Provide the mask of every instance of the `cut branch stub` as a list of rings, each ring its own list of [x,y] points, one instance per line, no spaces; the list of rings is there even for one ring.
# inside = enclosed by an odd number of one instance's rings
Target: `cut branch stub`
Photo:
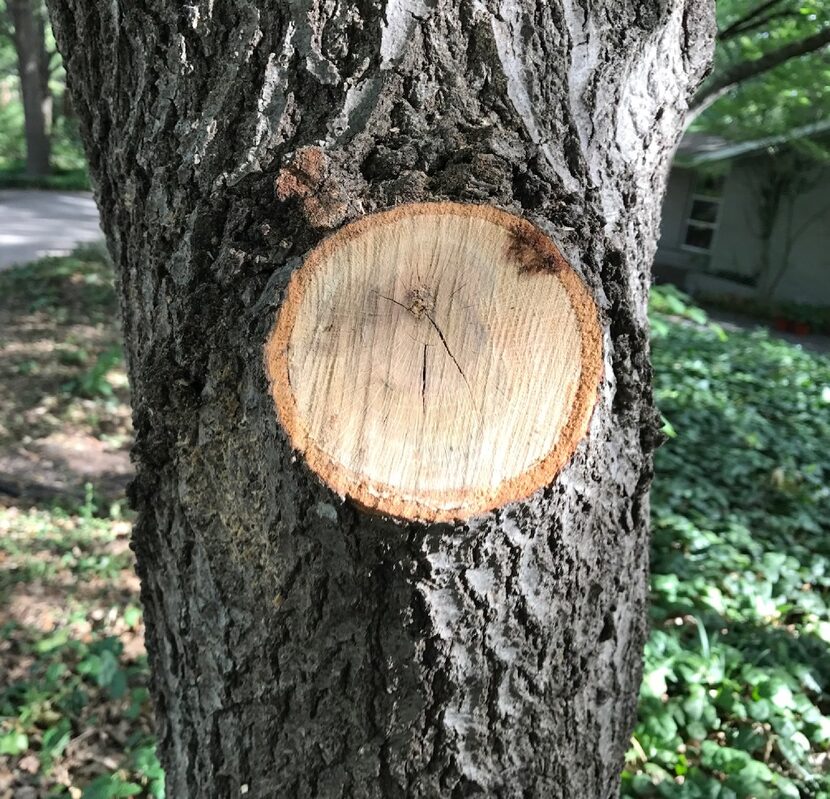
[[[548,237],[527,221],[490,207],[445,203],[412,204],[362,218],[323,241],[293,275],[275,326],[266,346],[266,365],[279,418],[291,441],[310,466],[331,488],[368,508],[402,518],[435,521],[462,519],[524,497],[552,481],[586,433],[602,371],[602,347],[596,307],[585,286]]]

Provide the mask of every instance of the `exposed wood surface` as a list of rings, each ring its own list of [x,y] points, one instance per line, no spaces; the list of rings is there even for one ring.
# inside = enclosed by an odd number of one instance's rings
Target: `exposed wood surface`
[[[275,401],[292,442],[329,486],[364,505],[397,516],[435,520],[463,517],[527,496],[552,480],[586,431],[602,367],[601,341],[594,304],[579,278],[547,237],[526,221],[487,206],[435,203],[407,205],[360,220],[320,244],[296,273],[266,353]]]

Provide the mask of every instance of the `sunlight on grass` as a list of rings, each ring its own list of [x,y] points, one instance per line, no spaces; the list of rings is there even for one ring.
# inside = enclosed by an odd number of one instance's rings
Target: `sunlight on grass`
[[[0,508],[0,669],[5,677],[0,683],[0,790],[3,786],[4,772],[12,776],[13,796],[24,795],[26,788],[38,788],[34,796],[94,799],[137,795],[163,797],[162,772],[155,757],[140,609],[137,603],[138,585],[128,544],[129,520],[100,516],[91,490],[85,502],[76,509]]]

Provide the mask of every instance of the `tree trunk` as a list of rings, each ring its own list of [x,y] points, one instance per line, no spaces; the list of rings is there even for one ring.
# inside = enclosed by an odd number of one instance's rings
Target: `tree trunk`
[[[711,4],[692,0],[519,0],[509,3],[390,1],[382,9],[369,4],[242,2],[102,4],[87,0],[53,0],[51,11],[98,192],[102,218],[118,274],[136,429],[135,534],[163,760],[171,797],[614,797],[634,718],[646,624],[648,553],[648,489],[659,424],[651,402],[646,301],[665,177],[689,99],[708,67],[714,31]],[[433,200],[487,204],[523,217],[552,238],[599,308],[604,374],[589,427],[565,469],[531,495],[461,521],[407,521],[376,514],[327,487],[292,446],[270,395],[262,351],[296,268],[329,231],[380,209]]]
[[[52,99],[48,84],[49,74],[49,62],[45,39],[45,17],[39,0],[8,0],[8,7],[13,26],[13,37],[17,56],[21,93],[23,102],[26,149],[26,174],[33,177],[41,177],[50,174],[50,134],[52,107]]]

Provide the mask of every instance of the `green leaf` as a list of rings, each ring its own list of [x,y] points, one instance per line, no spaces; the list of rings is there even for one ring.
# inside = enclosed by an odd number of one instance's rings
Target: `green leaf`
[[[13,730],[0,736],[0,755],[8,755],[15,756],[20,754],[28,749],[29,742],[26,734],[19,731]]]
[[[39,759],[44,771],[48,771],[51,767],[55,759],[60,757],[68,744],[71,736],[71,726],[68,719],[62,719],[56,725],[48,729],[43,735],[41,742],[41,750],[39,755]]]
[[[134,605],[129,605],[125,610],[123,616],[124,622],[128,627],[133,628],[137,627],[141,620],[142,614],[141,609]]]
[[[97,778],[85,788],[82,794],[82,799],[120,799],[140,794],[142,790],[141,786],[135,783],[126,781],[116,774],[104,775]]]

